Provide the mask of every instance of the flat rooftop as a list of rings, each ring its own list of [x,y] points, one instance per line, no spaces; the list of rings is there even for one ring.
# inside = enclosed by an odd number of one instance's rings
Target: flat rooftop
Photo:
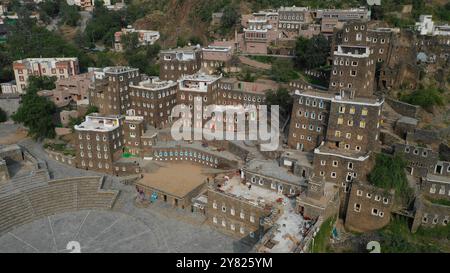
[[[284,150],[284,151],[281,156],[282,157],[284,157],[292,159],[297,161],[301,166],[310,167],[312,168],[313,157],[313,153],[299,151],[299,150],[290,149],[288,150]]]
[[[79,125],[74,126],[75,130],[82,131],[94,131],[105,132],[114,130],[118,128],[119,128],[120,120],[121,116],[111,115],[103,116],[95,114],[91,114],[91,115],[86,116],[86,120]]]
[[[179,198],[183,198],[196,188],[206,182],[208,175],[204,174],[203,170],[208,168],[199,165],[187,163],[174,163],[165,165],[159,168],[155,172],[149,173],[144,173],[142,179],[138,181],[138,184],[150,187],[157,190]]]
[[[235,175],[228,180],[223,183],[217,188],[224,192],[232,195],[239,198],[243,198],[253,204],[262,206],[275,204],[278,199],[283,197],[283,195],[279,195],[276,191],[261,187],[252,184],[248,185],[242,182],[242,180],[239,175]]]
[[[144,81],[139,82],[137,85],[130,84],[130,87],[142,89],[152,91],[156,91],[164,89],[178,85],[177,84],[177,83],[173,81],[169,80],[170,81],[161,80],[157,77],[152,77]]]
[[[111,67],[105,67],[103,70],[103,72],[113,74],[117,74],[134,71],[139,71],[139,69],[138,68],[134,68],[126,66],[115,66]]]
[[[428,173],[426,178],[428,179],[426,180],[438,182],[449,184],[450,184],[450,177],[441,175],[437,175]]]
[[[254,159],[247,163],[243,170],[260,174],[261,175],[277,179],[293,184],[300,186],[307,186],[304,178],[294,175],[284,168],[279,166],[277,162],[272,160]]]

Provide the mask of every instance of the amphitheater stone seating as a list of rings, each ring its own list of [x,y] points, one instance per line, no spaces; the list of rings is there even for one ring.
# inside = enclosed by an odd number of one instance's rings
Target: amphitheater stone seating
[[[103,177],[79,177],[47,181],[45,174],[40,174],[34,181],[30,187],[30,181],[26,179],[10,182],[7,186],[0,188],[0,235],[15,227],[46,216],[70,211],[96,209],[111,209],[118,195],[118,191],[102,189],[103,181]]]

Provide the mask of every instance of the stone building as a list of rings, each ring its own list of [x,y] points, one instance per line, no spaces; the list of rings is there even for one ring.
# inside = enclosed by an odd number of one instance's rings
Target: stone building
[[[171,110],[177,103],[177,82],[171,81],[163,81],[156,77],[151,77],[145,81],[141,81],[136,84],[130,83],[129,88],[129,95],[130,105],[127,112],[131,115],[143,116],[146,123],[156,128],[165,128],[171,121]]]
[[[365,232],[379,229],[387,225],[390,220],[391,211],[394,201],[394,192],[385,190],[366,184],[354,182],[351,189],[344,223],[346,228],[352,230],[359,232]]]
[[[89,72],[85,73],[71,76],[67,78],[59,79],[55,82],[56,88],[52,90],[43,90],[38,92],[39,95],[46,97],[55,103],[58,107],[62,107],[66,106],[71,103],[75,103],[89,100],[89,88],[93,81],[94,72]]]
[[[259,187],[271,190],[280,194],[284,194],[293,196],[303,191],[306,186],[305,177],[297,176],[288,171],[271,160],[264,160],[254,159],[246,164],[242,171],[245,181],[251,185],[256,185]]]
[[[14,74],[17,86],[17,93],[24,93],[25,89],[28,84],[28,79],[30,76],[34,76],[38,77],[42,76],[55,77],[58,79],[62,79],[67,78],[74,75],[79,74],[79,67],[78,58],[27,58],[29,59],[17,60],[13,62],[13,66]]]
[[[94,81],[89,92],[89,103],[98,107],[100,115],[125,115],[127,110],[130,108],[131,104],[129,93],[129,85],[132,84],[136,85],[141,79],[139,71],[140,69],[120,66],[114,67],[107,67],[99,71],[94,71]]]
[[[308,185],[307,189],[296,198],[297,208],[300,214],[306,219],[316,219],[319,217],[323,217],[325,219],[337,214],[340,206],[339,190],[334,183],[326,182],[324,178],[313,176],[308,180]]]
[[[273,192],[268,192],[266,196],[261,196],[260,192],[266,192],[264,189],[259,189],[258,186],[252,187],[243,183],[237,176],[230,179],[217,180],[212,184],[208,190],[207,195],[208,200],[206,210],[207,221],[211,225],[228,234],[250,243],[256,243],[265,233],[270,228],[271,218],[276,218],[278,211],[275,204],[277,198],[277,194]]]
[[[200,128],[209,118],[203,112],[205,106],[216,104],[217,98],[217,91],[219,88],[219,81],[221,76],[198,74],[193,75],[184,75],[178,82],[177,103],[183,105],[185,112],[181,114],[181,118],[185,118],[185,122],[190,122],[190,127],[195,127]]]
[[[384,100],[370,99],[348,98],[317,90],[307,90],[305,91],[296,91],[294,101],[288,140],[288,144],[291,148],[308,151],[312,151],[321,144],[324,140],[334,143],[336,147],[340,147],[348,151],[353,150],[358,153],[374,149],[378,144],[378,140],[381,118],[381,111]]]
[[[188,47],[173,49],[165,50],[161,50],[160,55],[160,78],[163,80],[170,80],[175,81],[185,75],[190,75],[194,74],[200,70],[201,66],[201,58],[202,52],[200,46],[186,46]]]
[[[319,19],[330,18],[336,18],[340,21],[355,21],[353,20],[369,21],[370,19],[370,11],[366,8],[352,8],[350,9],[319,9],[314,11],[314,14],[315,18]]]
[[[306,7],[298,7],[292,6],[294,7],[280,7],[278,10],[278,39],[294,39],[299,36],[299,32],[306,27],[309,27],[309,25],[312,21],[312,15],[310,10]]]
[[[407,170],[412,176],[419,177],[426,177],[429,171],[434,169],[438,159],[438,153],[433,151],[430,147],[427,147],[410,144],[396,143],[394,146],[394,154],[399,155],[406,160],[407,164]]]
[[[329,90],[337,92],[345,90],[350,90],[351,94],[350,97],[372,97],[374,90],[375,63],[370,56],[370,48],[363,46],[355,46],[339,45],[333,55],[333,66],[331,74]]]
[[[77,141],[77,151],[76,156],[77,166],[83,169],[109,173],[113,173],[114,169],[113,165],[122,155],[124,144],[122,126],[124,121],[123,117],[117,116],[103,116],[95,113],[87,116],[85,121],[74,127]]]
[[[233,68],[232,69],[233,63],[232,65],[233,50],[231,46],[213,46],[211,45],[202,49],[202,55],[201,62],[203,70],[208,72],[208,74],[215,74],[222,70],[226,72],[231,72]]]

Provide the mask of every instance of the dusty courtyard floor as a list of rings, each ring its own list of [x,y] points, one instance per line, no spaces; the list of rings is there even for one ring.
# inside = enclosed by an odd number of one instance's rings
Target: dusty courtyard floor
[[[142,210],[136,216],[112,211],[82,211],[59,214],[40,219],[15,229],[0,237],[0,253],[45,252],[72,252],[68,242],[78,242],[82,252],[95,253],[112,252],[130,252],[134,253],[141,252],[204,252],[208,253],[215,252],[244,252],[248,251],[245,246],[205,226],[194,226],[158,216],[147,209],[147,213]]]
[[[179,162],[177,163],[166,163],[152,173],[144,173],[142,178],[139,183],[159,190],[178,197],[183,197],[201,184],[204,183],[208,176],[202,172],[209,169],[196,164],[185,162]]]

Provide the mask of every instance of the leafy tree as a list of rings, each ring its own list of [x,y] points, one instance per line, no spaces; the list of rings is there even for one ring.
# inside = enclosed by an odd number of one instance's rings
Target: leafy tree
[[[148,45],[146,50],[146,54],[148,59],[153,59],[157,57],[161,49],[161,46],[158,44],[154,44],[152,45]]]
[[[193,45],[201,45],[203,44],[201,39],[197,36],[192,36],[189,38],[189,42]]]
[[[221,19],[221,27],[224,29],[230,29],[234,27],[238,21],[239,19],[239,15],[235,8],[234,8],[231,6],[226,6],[223,11],[223,15]]]
[[[176,44],[177,47],[183,47],[187,45],[187,41],[182,37],[178,36],[180,37],[177,37]]]
[[[71,26],[77,26],[78,21],[81,19],[81,15],[79,13],[78,8],[74,5],[72,6],[68,5],[66,1],[61,1],[60,3],[59,14],[61,18],[61,22]]]
[[[272,79],[278,82],[287,82],[294,79],[298,78],[298,74],[294,71],[293,63],[289,60],[283,59],[276,59],[272,64],[271,70],[270,72]]]
[[[253,75],[249,69],[245,68],[243,70],[237,77],[239,80],[247,82],[254,82],[256,77],[254,76]]]
[[[400,100],[411,104],[418,105],[424,108],[424,109],[429,110],[434,106],[442,106],[445,104],[443,99],[440,93],[437,89],[433,88],[423,88],[416,90],[410,94],[400,96]]]
[[[270,105],[279,105],[280,109],[280,114],[284,117],[288,117],[290,114],[292,110],[293,101],[292,97],[289,93],[289,91],[285,88],[281,88],[276,91],[270,90],[266,93],[266,100],[269,106]]]
[[[85,115],[88,115],[92,113],[98,113],[99,111],[98,107],[94,105],[89,105],[86,111]]]
[[[26,11],[21,11],[21,14],[16,22],[16,24],[11,27],[11,31],[5,44],[5,50],[9,60],[8,66],[12,65],[12,60],[37,57],[78,57],[80,63],[80,67],[84,68],[89,66],[93,63],[88,56],[74,45],[66,41],[60,36],[53,32],[49,31],[43,27],[37,26],[34,20],[26,16],[30,14]],[[0,60],[2,54],[0,52]]]
[[[55,126],[53,122],[53,116],[57,110],[55,104],[47,99],[38,95],[37,92],[44,86],[48,86],[47,80],[39,80],[34,78],[29,86],[27,87],[26,94],[22,96],[22,101],[16,113],[12,115],[12,119],[16,122],[21,123],[28,128],[28,132],[34,139],[53,138],[55,137]]]
[[[134,32],[135,33],[129,33],[121,36],[121,42],[125,50],[128,51],[135,50],[139,45],[139,40],[138,33]]]
[[[4,110],[0,108],[0,122],[5,122],[7,119],[7,114]]]
[[[56,88],[55,83],[57,79],[56,77],[40,76],[41,77],[35,76],[30,76],[28,80],[28,86],[33,90],[51,90]]]
[[[328,40],[322,35],[318,35],[308,39],[303,37],[299,37],[296,42],[295,51],[296,55],[295,62],[296,66],[301,69],[305,69],[317,68],[326,64],[329,55],[330,49],[330,45]]]
[[[404,203],[409,204],[413,195],[411,188],[409,187],[405,172],[406,162],[402,157],[398,156],[390,156],[386,154],[381,153],[376,155],[376,160],[375,165],[372,171],[368,174],[368,178],[369,182],[378,187],[388,190],[394,189],[396,195],[399,199],[399,201],[403,201]]]
[[[103,42],[105,46],[112,46],[113,38],[114,33],[120,30],[122,26],[126,25],[126,22],[124,22],[121,12],[117,11],[109,10],[103,6],[103,5],[100,1],[98,6],[96,3],[93,13],[92,19],[88,21],[84,34],[85,35],[84,39],[93,43],[99,42],[99,41]]]

